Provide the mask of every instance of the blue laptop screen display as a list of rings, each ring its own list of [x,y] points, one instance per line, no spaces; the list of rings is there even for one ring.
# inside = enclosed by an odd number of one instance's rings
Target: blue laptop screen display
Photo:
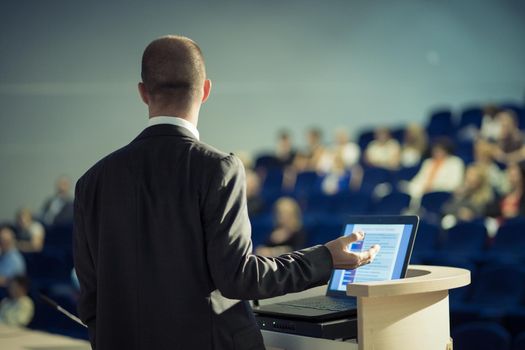
[[[355,270],[335,270],[329,286],[329,291],[346,291],[346,284],[356,282],[381,281],[401,278],[401,276],[413,226],[409,224],[349,224],[345,226],[344,235],[348,235],[355,231],[361,231],[365,232],[365,240],[353,243],[349,246],[349,250],[357,252],[367,250],[374,244],[378,244],[382,247],[372,264],[366,265]]]

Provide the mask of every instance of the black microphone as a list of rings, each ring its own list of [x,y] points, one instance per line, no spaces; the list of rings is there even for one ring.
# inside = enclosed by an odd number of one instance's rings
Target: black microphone
[[[40,298],[50,306],[64,315],[73,321],[86,328],[88,328],[79,318],[63,308],[54,301],[45,295],[41,293],[39,293]]]

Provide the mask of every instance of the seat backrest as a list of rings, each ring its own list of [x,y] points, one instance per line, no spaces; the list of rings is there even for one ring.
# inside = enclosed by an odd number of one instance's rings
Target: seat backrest
[[[481,350],[485,349],[496,350],[510,350],[511,337],[504,327],[494,322],[477,322],[473,323],[470,323],[459,326],[452,331],[452,335],[455,349],[466,350]]]
[[[472,286],[472,293],[467,303],[486,307],[505,308],[513,307],[519,305],[525,292],[525,273],[523,269],[520,265],[501,264],[487,267],[480,270]]]
[[[445,238],[442,244],[442,251],[464,255],[473,255],[479,253],[484,249],[487,239],[487,231],[485,227],[482,223],[472,222],[463,222],[465,223],[460,223],[446,231]]]
[[[525,257],[525,219],[514,219],[506,222],[501,225],[496,234],[492,248],[492,250],[498,254],[510,254]]]

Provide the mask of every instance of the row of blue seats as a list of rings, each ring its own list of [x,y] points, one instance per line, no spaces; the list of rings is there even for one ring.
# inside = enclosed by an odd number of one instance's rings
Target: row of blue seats
[[[525,349],[525,332],[519,334],[513,337],[502,325],[494,322],[473,322],[459,326],[451,331],[455,350],[521,350]]]

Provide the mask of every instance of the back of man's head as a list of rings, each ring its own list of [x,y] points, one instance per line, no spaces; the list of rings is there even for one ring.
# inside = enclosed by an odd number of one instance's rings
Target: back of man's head
[[[205,65],[201,50],[195,42],[186,37],[169,35],[155,40],[148,45],[143,53],[141,77],[151,102],[158,105],[167,106],[174,104],[181,105],[188,105],[196,98],[198,98],[204,82],[206,78]]]

